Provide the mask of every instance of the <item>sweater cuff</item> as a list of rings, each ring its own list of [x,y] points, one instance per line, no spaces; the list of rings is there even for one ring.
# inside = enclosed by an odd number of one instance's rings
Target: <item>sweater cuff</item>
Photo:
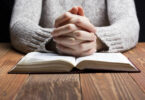
[[[33,35],[31,40],[31,43],[37,47],[38,48],[34,50],[40,52],[50,52],[50,51],[46,49],[46,43],[47,45],[48,41],[49,43],[52,38],[51,32],[53,31],[53,28],[49,29],[40,28],[40,30],[36,32],[37,33]]]
[[[97,37],[108,47],[108,50],[104,52],[120,52],[124,50],[123,43],[123,39],[121,37],[121,33],[117,31],[120,31],[116,29],[112,29],[111,27],[111,29],[108,27],[96,27],[97,32],[96,33]]]

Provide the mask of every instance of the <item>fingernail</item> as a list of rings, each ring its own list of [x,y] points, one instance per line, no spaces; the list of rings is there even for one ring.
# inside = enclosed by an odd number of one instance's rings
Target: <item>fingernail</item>
[[[75,38],[69,38],[73,41],[75,41]]]

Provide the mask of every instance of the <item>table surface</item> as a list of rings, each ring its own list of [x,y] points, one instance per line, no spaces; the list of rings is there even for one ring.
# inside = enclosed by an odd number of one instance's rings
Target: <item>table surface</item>
[[[134,48],[124,53],[123,54],[129,58],[141,71],[141,73],[92,73],[70,74],[9,74],[7,73],[24,55],[19,53],[15,51],[11,48],[10,44],[6,43],[0,43],[0,100],[103,100],[145,100],[145,43],[140,43]]]

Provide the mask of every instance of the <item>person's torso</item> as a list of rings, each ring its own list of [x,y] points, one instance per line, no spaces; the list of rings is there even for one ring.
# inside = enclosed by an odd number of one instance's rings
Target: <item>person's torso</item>
[[[40,25],[43,27],[48,27],[53,28],[55,20],[55,19],[64,13],[72,8],[72,7],[77,6],[82,6],[84,10],[85,14],[85,16],[89,18],[90,22],[96,26],[104,26],[108,25],[108,20],[107,11],[106,0],[43,0],[42,8],[42,12],[40,21]]]

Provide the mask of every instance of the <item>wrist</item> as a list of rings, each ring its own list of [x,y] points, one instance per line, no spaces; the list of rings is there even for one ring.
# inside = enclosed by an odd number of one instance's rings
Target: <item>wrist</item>
[[[53,38],[48,42],[46,43],[45,48],[50,51],[55,51],[56,53],[56,44],[53,40]]]
[[[97,37],[96,43],[97,47],[96,50],[98,51],[107,50],[109,48],[101,41],[102,40]]]

